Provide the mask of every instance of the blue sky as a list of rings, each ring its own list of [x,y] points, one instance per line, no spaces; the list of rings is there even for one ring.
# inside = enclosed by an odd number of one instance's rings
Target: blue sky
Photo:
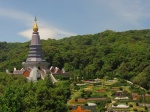
[[[75,35],[93,34],[101,32],[107,30],[120,31],[144,29],[150,29],[150,0],[0,0],[0,41],[13,42],[25,42],[30,40],[32,35],[32,29],[34,21],[34,17],[36,16],[38,21],[37,21],[39,28],[39,32],[41,39],[53,38],[58,39]]]

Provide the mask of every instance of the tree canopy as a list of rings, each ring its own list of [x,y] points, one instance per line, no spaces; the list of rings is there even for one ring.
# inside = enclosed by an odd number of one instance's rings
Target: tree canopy
[[[138,83],[148,89],[150,88],[149,78],[150,64],[150,30],[148,29],[146,30],[133,30],[122,32],[117,32],[109,30],[96,34],[82,35],[73,36],[68,38],[64,38],[59,40],[51,39],[45,40],[41,40],[42,44],[42,48],[45,55],[46,60],[50,63],[50,65],[56,66],[60,68],[65,68],[65,70],[75,75],[80,76],[86,78],[92,78],[108,76],[111,78],[118,77],[133,81],[136,83]],[[21,43],[14,43],[0,42],[0,71],[5,71],[6,69],[13,70],[14,67],[18,68],[22,68],[22,62],[26,60],[28,54],[29,48],[29,42]],[[145,81],[139,83],[139,79],[143,76]]]
[[[66,105],[67,100],[70,96],[69,82],[67,81],[60,81],[55,84],[52,86],[48,83],[49,81],[49,79],[44,80],[40,80],[35,83],[31,82],[27,82],[27,80],[22,76],[12,76],[4,73],[0,73],[0,110],[4,112],[60,112],[64,111],[66,112],[68,111],[68,107]]]

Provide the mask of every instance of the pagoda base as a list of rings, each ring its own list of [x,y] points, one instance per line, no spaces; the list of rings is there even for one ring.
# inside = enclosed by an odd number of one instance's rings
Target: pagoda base
[[[28,68],[38,67],[36,68],[41,69],[49,69],[48,66],[49,68],[49,63],[45,62],[46,61],[40,62],[35,62],[37,61],[33,62],[35,61],[29,62],[30,61],[26,62],[23,62],[22,65],[23,65],[25,70]]]

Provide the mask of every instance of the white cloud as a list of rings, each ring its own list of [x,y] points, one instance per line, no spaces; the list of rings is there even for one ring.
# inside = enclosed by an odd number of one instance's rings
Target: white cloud
[[[0,8],[0,16],[14,19],[21,21],[24,21],[25,23],[28,22],[32,22],[34,17],[35,16],[32,16],[29,14],[19,11],[13,9],[5,8]]]
[[[72,36],[77,34],[66,32],[65,31],[54,28],[49,27],[45,25],[39,25],[39,34],[41,39],[49,39],[47,38],[55,39],[59,39],[65,37],[67,37]],[[32,31],[34,31],[30,28],[24,31],[19,32],[18,34],[25,37],[29,39],[31,39],[32,35]]]
[[[25,24],[24,25],[25,27],[29,27],[23,31],[20,31],[16,34],[18,34],[29,39],[31,39],[32,35],[32,31],[33,31],[31,27],[33,26],[31,26],[34,22],[34,16],[32,16],[29,14],[19,11],[12,9],[4,8],[0,8],[0,16],[2,17],[11,18],[20,22],[20,21]],[[50,27],[47,22],[43,21],[44,20],[39,19],[40,24],[39,25],[39,32],[41,39],[49,39],[47,38],[59,39],[64,37],[73,36],[71,35],[76,35],[76,34],[64,31],[59,29],[60,28],[55,28],[54,26]]]

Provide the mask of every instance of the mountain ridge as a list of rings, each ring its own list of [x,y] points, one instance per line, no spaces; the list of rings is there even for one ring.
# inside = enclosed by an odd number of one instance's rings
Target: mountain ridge
[[[73,75],[84,77],[85,79],[92,78],[108,76],[110,78],[118,77],[133,81],[134,83],[138,83],[139,85],[143,85],[143,87],[148,88],[150,87],[150,82],[149,84],[150,76],[149,77],[150,69],[150,29],[146,29],[144,30],[132,30],[121,32],[116,32],[111,30],[107,30],[103,32],[95,34],[82,35],[72,36],[68,38],[64,38],[59,40],[51,39],[45,40],[41,40],[46,60],[51,64],[49,65],[57,66],[61,68],[65,68],[67,72],[68,70]],[[13,67],[21,68],[22,62],[26,60],[28,53],[29,47],[29,42],[21,43],[14,43],[0,42],[0,71],[5,71],[5,69],[13,70]],[[141,81],[140,77],[145,77],[145,81]]]

